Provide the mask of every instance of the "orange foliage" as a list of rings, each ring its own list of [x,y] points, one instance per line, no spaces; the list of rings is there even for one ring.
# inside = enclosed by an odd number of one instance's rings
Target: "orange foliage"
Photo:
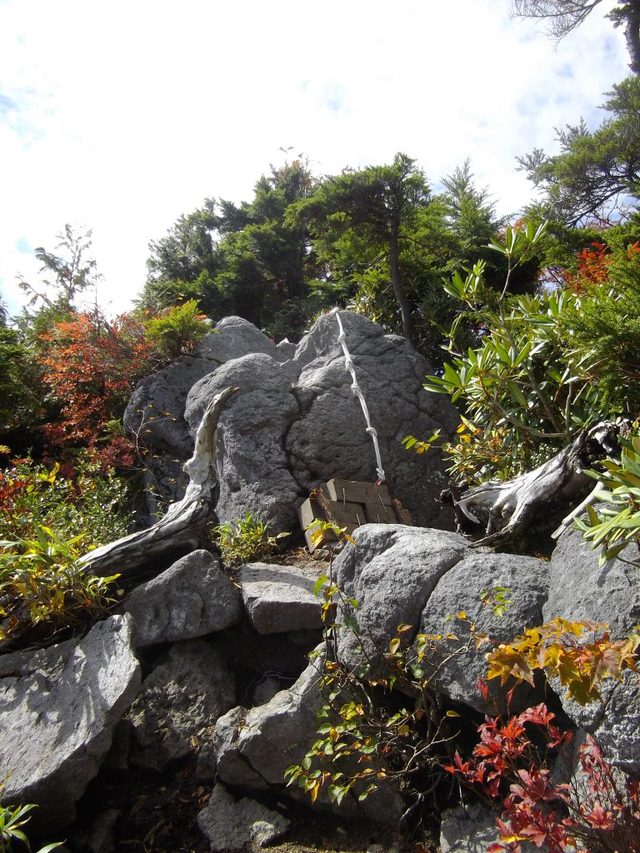
[[[84,445],[93,446],[102,436],[103,427],[108,421],[120,417],[127,398],[137,380],[153,368],[152,346],[145,340],[143,325],[130,315],[124,314],[112,321],[107,321],[98,310],[91,313],[78,313],[70,319],[56,323],[52,329],[40,335],[41,353],[38,360],[43,369],[43,379],[51,390],[50,397],[60,405],[60,418],[43,427],[47,440],[55,447]],[[119,453],[125,451],[122,437],[118,437]]]
[[[565,277],[565,286],[575,293],[582,294],[589,285],[600,285],[608,281],[610,263],[611,265],[612,257],[607,246],[599,242],[593,242],[590,248],[584,248],[578,255],[578,266],[575,273],[567,273]]]

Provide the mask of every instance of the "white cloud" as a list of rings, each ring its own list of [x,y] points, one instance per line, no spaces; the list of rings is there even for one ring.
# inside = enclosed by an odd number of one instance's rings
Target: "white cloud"
[[[20,240],[50,248],[66,221],[93,227],[95,255],[104,278],[102,298],[122,310],[144,283],[148,240],[160,237],[179,215],[196,207],[208,195],[247,200],[256,179],[282,157],[280,146],[307,153],[318,174],[390,160],[398,149],[417,159],[434,185],[469,155],[479,183],[488,186],[502,211],[516,211],[531,198],[531,188],[515,168],[515,156],[537,147],[553,148],[554,128],[583,116],[593,125],[601,118],[593,107],[626,71],[623,38],[597,10],[582,28],[555,48],[535,22],[508,19],[508,0],[460,0],[449,4],[412,0],[327,0],[321,3],[202,0],[135,0],[57,0],[7,0],[0,5],[0,160],[2,171],[2,204],[0,208],[0,288],[16,306],[15,274],[33,275],[37,264],[17,247]]]

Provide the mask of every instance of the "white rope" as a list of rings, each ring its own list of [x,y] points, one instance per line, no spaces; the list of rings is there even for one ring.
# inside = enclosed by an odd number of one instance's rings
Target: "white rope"
[[[352,381],[351,389],[353,394],[358,397],[366,422],[366,431],[371,437],[373,443],[376,460],[376,471],[378,479],[381,483],[386,479],[382,464],[376,429],[372,426],[366,401],[362,392],[358,384],[354,366],[352,359],[346,344],[346,337],[339,313],[339,308],[334,308],[330,313],[335,315],[339,328],[339,332],[338,341],[344,354],[345,360],[345,366],[351,375]]]

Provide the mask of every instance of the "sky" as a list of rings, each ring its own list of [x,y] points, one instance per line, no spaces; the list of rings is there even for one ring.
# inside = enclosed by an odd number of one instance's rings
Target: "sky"
[[[15,281],[19,275],[37,283],[39,265],[32,252],[38,245],[53,251],[66,222],[93,231],[93,252],[101,277],[98,299],[110,315],[127,309],[145,283],[149,241],[162,237],[181,214],[195,210],[207,196],[250,201],[256,180],[275,166],[302,153],[317,176],[389,162],[399,150],[416,159],[436,192],[442,179],[469,157],[478,187],[488,187],[499,214],[515,214],[534,197],[532,187],[516,168],[516,157],[538,147],[555,152],[555,129],[583,117],[592,129],[602,121],[604,93],[628,74],[623,35],[602,16],[615,3],[604,1],[580,29],[556,45],[537,21],[510,18],[507,0],[272,0],[0,0],[0,294],[14,314],[25,300]]]

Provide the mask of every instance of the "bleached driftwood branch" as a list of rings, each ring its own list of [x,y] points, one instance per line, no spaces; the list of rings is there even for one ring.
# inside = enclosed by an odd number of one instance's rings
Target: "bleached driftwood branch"
[[[603,421],[582,433],[566,448],[532,471],[505,482],[491,481],[472,488],[454,499],[454,506],[458,515],[484,527],[486,535],[473,543],[471,547],[502,544],[521,535],[531,523],[545,514],[549,515],[550,508],[558,509],[569,504],[592,481],[583,471],[599,458],[618,452],[617,438],[624,427],[621,422]],[[563,525],[574,517],[573,512],[563,521]]]
[[[207,538],[203,528],[216,504],[219,492],[216,468],[216,444],[218,423],[221,411],[228,400],[238,389],[234,387],[228,387],[213,398],[204,413],[196,434],[194,453],[183,467],[190,479],[184,496],[181,501],[170,504],[163,518],[146,530],[140,531],[98,548],[82,556],[79,561],[92,574],[102,576],[116,572],[122,574],[131,573],[154,559],[183,550],[199,547]]]

